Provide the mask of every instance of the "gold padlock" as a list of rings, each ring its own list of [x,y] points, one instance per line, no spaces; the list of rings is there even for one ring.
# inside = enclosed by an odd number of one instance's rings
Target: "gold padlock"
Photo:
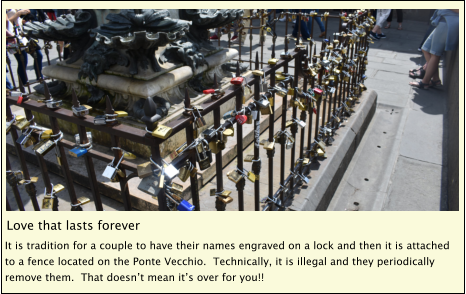
[[[149,162],[148,162],[141,164],[138,165],[137,168],[138,177],[141,178],[141,179],[149,176],[152,175],[152,168],[150,160]]]
[[[252,124],[253,122],[252,115],[247,115],[247,119],[245,123],[248,124]]]
[[[62,184],[58,184],[53,186],[53,190],[54,194],[58,193],[64,190],[65,188]]]
[[[171,189],[174,194],[180,196],[181,198],[183,191],[183,186],[178,184],[174,182],[172,182],[171,185]]]
[[[181,167],[179,171],[178,178],[183,182],[184,182],[189,178],[190,174],[189,170],[187,166],[182,166],[184,167]]]
[[[281,81],[286,79],[286,77],[280,74],[276,74],[275,77],[276,81]]]
[[[256,180],[256,176],[253,172],[249,171],[248,171],[247,175],[247,179],[252,182],[254,183]]]
[[[118,118],[123,117],[129,116],[128,115],[128,113],[124,111],[114,111],[114,114],[116,114]]]
[[[244,158],[244,162],[252,162],[253,158],[254,160],[254,155],[248,155]]]
[[[294,91],[295,89],[291,87],[289,87],[288,90],[287,94],[290,95],[294,95]]]
[[[274,104],[273,99],[274,101],[273,97],[269,97],[268,100],[270,104],[270,106],[274,107],[272,106],[274,106],[273,102]]]
[[[268,60],[268,64],[273,65],[274,65],[280,60],[276,58],[272,58]]]
[[[213,154],[217,154],[219,152],[218,143],[220,141],[213,141],[209,142],[209,147]]]
[[[267,142],[267,144],[264,144],[264,149],[267,150],[273,150],[275,145],[275,142],[273,141],[271,142]]]
[[[36,139],[33,137],[29,137],[24,145],[25,148],[27,148],[32,145],[36,143]]]
[[[121,177],[123,178],[127,176],[126,175],[121,169],[117,169],[117,174]]]
[[[19,122],[17,118],[16,122],[18,123],[14,124],[15,128],[17,128],[17,129],[22,131],[23,130],[28,127],[29,127],[30,123],[28,120],[24,119],[20,121]]]
[[[270,105],[269,103],[268,107],[260,108],[260,111],[262,115],[268,115],[273,114],[273,111],[271,106]]]
[[[77,200],[77,201],[80,205],[84,205],[85,204],[90,203],[91,200],[87,197],[81,196],[83,197],[79,197]]]
[[[308,111],[308,104],[306,104],[300,103],[298,107],[301,111]]]
[[[55,145],[55,142],[50,140],[49,140],[45,142],[45,143],[35,150],[36,153],[41,155],[44,156],[51,150],[52,150]]]
[[[227,196],[219,195],[222,197],[218,197],[223,203],[227,204],[233,202],[233,198],[229,196]]]
[[[161,125],[158,125],[156,129],[152,132],[152,136],[162,139],[167,139],[170,135],[172,132],[172,128],[165,126]]]
[[[45,209],[51,209],[53,208],[54,200],[54,199],[50,197],[52,196],[45,196],[43,200],[42,201],[42,207],[40,208]]]
[[[329,45],[325,48],[330,50],[334,49],[333,45]]]
[[[43,132],[42,132],[40,137],[42,141],[43,140],[46,140],[51,139],[51,135],[53,135],[53,131],[51,130],[47,130]]]
[[[228,137],[229,136],[234,136],[234,128],[227,128],[224,132],[223,130],[223,135]]]
[[[252,73],[255,77],[256,76],[263,77],[264,76],[264,72],[259,70],[253,70]]]
[[[308,165],[310,161],[310,159],[308,158],[303,158],[303,165]]]
[[[198,171],[196,167],[194,167],[190,172],[190,177],[195,177],[197,175],[197,171]]]
[[[242,175],[241,175],[236,171],[238,170],[233,170],[227,173],[228,180],[229,179],[236,184],[237,183],[242,179]]]

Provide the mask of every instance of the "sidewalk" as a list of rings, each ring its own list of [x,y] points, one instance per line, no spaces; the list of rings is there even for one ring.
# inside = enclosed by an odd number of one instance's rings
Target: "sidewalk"
[[[446,188],[443,170],[446,160],[442,156],[446,143],[443,139],[444,119],[446,108],[444,103],[446,92],[432,89],[428,90],[414,89],[409,86],[408,70],[416,67],[424,61],[417,49],[427,27],[426,22],[404,21],[402,32],[395,29],[383,30],[387,37],[371,45],[369,52],[369,61],[367,73],[368,79],[365,83],[369,89],[374,89],[378,94],[378,105],[376,113],[328,209],[333,210],[439,210],[446,208],[443,199]],[[271,36],[268,34],[264,47],[263,61],[267,62],[271,55]],[[331,34],[338,30],[338,19],[329,19],[328,39],[332,39]],[[276,42],[276,57],[284,50],[284,38],[278,38]],[[242,47],[242,60],[249,59],[249,34],[246,38],[247,48]],[[203,206],[203,210],[214,210],[215,197],[206,197],[211,204]],[[59,60],[55,45],[50,54],[51,63],[54,64]],[[285,35],[285,23],[277,22],[277,35]],[[35,79],[32,60],[28,64],[28,75],[30,79]],[[314,36],[320,50],[319,28],[315,25]],[[91,194],[86,188],[75,185],[81,195]],[[14,74],[16,78],[16,59],[10,54]],[[257,29],[253,33],[253,44],[257,44],[259,38]],[[12,165],[19,165],[15,156],[9,155]],[[253,60],[260,46],[255,45],[252,49]],[[222,36],[221,45],[227,47],[227,36]],[[216,186],[214,177],[207,186]],[[123,209],[116,204],[108,204],[118,210]],[[294,39],[289,42],[290,50],[294,48]],[[288,28],[288,35],[292,32],[292,23]],[[245,154],[253,147],[245,146]],[[48,64],[44,52],[44,67]],[[60,210],[68,210],[63,203]],[[22,196],[27,198],[27,194],[20,190]],[[15,206],[12,197],[9,204]],[[257,25],[259,21],[253,21],[253,25]],[[38,195],[43,191],[38,187]],[[17,110],[16,106],[12,106],[13,111]],[[89,210],[94,204],[88,204]],[[238,49],[238,44],[231,46]],[[254,193],[251,185],[250,194]],[[265,155],[262,160],[268,161]],[[229,182],[225,177],[224,183]]]

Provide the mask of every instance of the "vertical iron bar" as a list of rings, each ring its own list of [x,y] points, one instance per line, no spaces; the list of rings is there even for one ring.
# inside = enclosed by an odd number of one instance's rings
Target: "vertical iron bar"
[[[270,199],[274,196],[273,177],[274,164],[275,144],[273,150],[267,150],[268,162],[268,193]],[[275,120],[274,118],[276,109],[275,106],[276,102],[275,101],[275,94],[273,91],[271,95],[273,101],[272,112],[269,116],[269,142],[273,142],[274,138],[274,124]],[[270,74],[270,87],[275,87],[275,70],[272,70]],[[270,205],[268,210],[272,210],[272,205]],[[272,58],[274,58],[274,49],[272,53]],[[284,108],[282,105],[282,114]]]
[[[260,160],[259,142],[260,140],[260,119],[261,113],[259,110],[257,113],[257,119],[254,120],[254,160]],[[254,203],[255,211],[260,211],[260,187],[259,174],[255,174],[254,191]],[[260,100],[260,88],[259,90],[260,83],[260,79],[257,75],[254,78],[254,100]],[[255,70],[259,70],[258,51],[256,51]]]
[[[223,170],[222,161],[222,151],[220,150],[216,155],[215,153],[216,159],[216,172],[217,178],[216,176],[217,186],[217,192],[219,192],[223,191],[223,175],[222,168]],[[220,127],[220,121],[221,117],[220,110],[220,106],[213,110],[214,122],[214,128],[216,129]],[[223,201],[220,200],[219,196],[215,197],[216,200],[215,205],[217,211],[225,211],[226,205]],[[215,89],[215,84],[214,87]]]
[[[237,135],[237,146],[236,144],[237,152],[237,165],[238,169],[243,170],[243,130],[242,125],[238,123],[236,131]],[[244,211],[244,185],[237,185],[238,195],[238,207],[239,211]],[[236,111],[242,110],[242,99],[243,95],[241,92],[237,92],[236,97]],[[237,61],[236,70],[236,76],[238,77],[240,76],[239,63]],[[239,84],[233,87],[241,87]]]
[[[11,185],[15,198],[16,202],[17,202],[18,208],[21,211],[25,211],[23,203],[18,189],[17,184],[13,185]],[[6,155],[6,169],[11,171],[11,166],[10,162],[9,157],[10,156]]]
[[[191,196],[193,204],[195,207],[195,211],[200,211],[200,205],[198,185],[197,172],[190,176],[191,190]],[[190,145],[195,140],[193,130],[194,121],[186,127],[185,131],[186,135],[187,145]],[[160,150],[158,146],[156,147],[151,147],[152,153],[152,158],[157,164],[161,165]],[[159,196],[159,210],[168,210],[166,203],[166,197],[163,188]],[[188,160],[195,168],[197,163],[195,150],[191,150],[191,155]],[[185,89],[185,108],[191,108],[191,104],[187,86]],[[188,111],[184,115],[191,115]]]

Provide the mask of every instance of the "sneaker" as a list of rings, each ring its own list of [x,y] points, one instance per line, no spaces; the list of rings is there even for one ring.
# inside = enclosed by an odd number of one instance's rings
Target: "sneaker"
[[[211,40],[218,40],[219,39],[217,35],[215,34],[211,36],[210,39]]]
[[[296,24],[296,19],[295,19],[291,22],[294,24]]]
[[[369,37],[373,40],[380,40],[380,36],[379,38],[376,33],[372,32],[370,32]]]
[[[417,50],[420,52],[422,52],[422,50],[420,46]]]
[[[386,34],[385,36],[382,32],[382,34],[378,34],[376,35],[380,38],[386,38]]]
[[[285,22],[286,21],[286,17],[282,17],[284,18],[280,18],[279,21],[281,22]]]
[[[231,40],[232,43],[238,43],[238,40],[239,42],[238,36],[233,36]]]

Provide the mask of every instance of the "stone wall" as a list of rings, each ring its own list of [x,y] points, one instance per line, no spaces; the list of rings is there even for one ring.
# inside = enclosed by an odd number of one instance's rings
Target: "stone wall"
[[[448,202],[449,210],[459,211],[459,127],[459,52],[458,51],[447,51],[444,61],[443,82],[444,88],[447,92],[447,111],[446,126],[445,126],[447,133],[447,150],[444,150],[444,155],[446,152],[447,160],[447,183]]]

